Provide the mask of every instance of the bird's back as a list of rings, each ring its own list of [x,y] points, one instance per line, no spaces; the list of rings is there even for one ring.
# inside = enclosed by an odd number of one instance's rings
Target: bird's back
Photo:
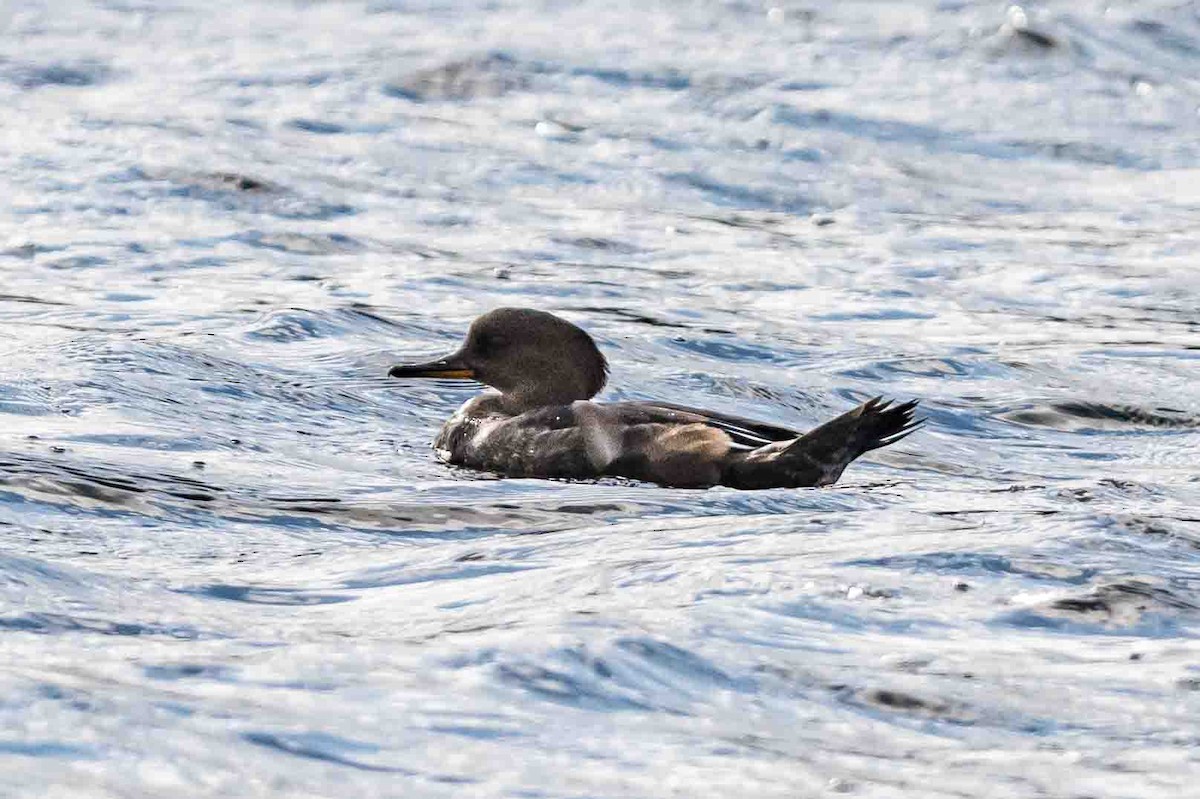
[[[543,407],[508,415],[498,395],[487,394],[468,402],[444,426],[434,446],[448,462],[510,476],[585,479],[611,475],[680,487],[702,487],[721,484],[742,488],[794,487],[830,484],[838,479],[846,465],[865,452],[898,441],[914,428],[912,413],[915,403],[893,406],[875,399],[803,435],[788,429],[739,417],[674,405],[646,402],[599,403],[590,401]]]
[[[733,416],[713,414],[688,407],[645,402],[599,403],[581,400],[567,405],[547,406],[512,415],[506,414],[495,395],[485,395],[468,402],[444,426],[434,446],[448,462],[511,476],[528,477],[592,478],[605,475],[622,476],[669,485],[711,485],[720,481],[730,451],[752,449],[769,442],[794,439],[799,433]]]

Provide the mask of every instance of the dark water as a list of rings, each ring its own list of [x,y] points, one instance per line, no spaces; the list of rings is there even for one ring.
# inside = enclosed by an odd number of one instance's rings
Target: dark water
[[[0,795],[27,797],[295,796],[730,797],[1184,797],[1200,778],[1200,243],[1200,12],[1189,2],[1046,2],[1020,9],[990,2],[814,3],[101,2],[9,0],[0,19],[0,700]],[[615,370],[607,398],[657,397],[805,428],[875,394],[924,399],[926,430],[854,466],[835,489],[746,492],[484,478],[437,464],[428,447],[436,428],[470,392],[456,384],[400,384],[382,377],[390,362],[448,350],[474,315],[502,303],[553,309],[584,325],[603,343]]]

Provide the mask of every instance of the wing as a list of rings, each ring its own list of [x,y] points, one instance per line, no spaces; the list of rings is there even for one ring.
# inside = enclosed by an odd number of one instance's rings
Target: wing
[[[622,420],[630,424],[663,423],[687,424],[702,423],[721,430],[728,434],[735,447],[753,449],[775,442],[793,440],[801,435],[798,431],[759,422],[742,417],[663,402],[632,401],[628,402],[604,403],[606,407],[620,412]]]
[[[740,456],[731,464],[723,478],[725,484],[744,489],[783,487],[829,486],[837,481],[848,464],[866,452],[895,443],[909,435],[925,421],[914,417],[917,400],[896,405],[877,397],[818,427],[792,442],[775,444]]]

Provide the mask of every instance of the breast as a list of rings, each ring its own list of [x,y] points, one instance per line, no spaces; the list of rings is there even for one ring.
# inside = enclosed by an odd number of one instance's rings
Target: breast
[[[463,404],[444,424],[434,442],[435,455],[441,460],[449,463],[462,464],[466,461],[470,451],[479,447],[475,440],[482,434],[484,440],[500,420],[491,414],[483,415],[478,413],[480,397],[477,397]]]

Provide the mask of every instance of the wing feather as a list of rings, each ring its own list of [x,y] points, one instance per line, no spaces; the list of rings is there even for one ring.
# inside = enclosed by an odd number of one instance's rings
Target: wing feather
[[[753,449],[775,442],[792,440],[800,436],[800,432],[734,415],[715,412],[667,402],[632,401],[607,404],[608,407],[618,411],[625,420],[631,423],[702,423],[721,430],[728,434],[735,447]]]

